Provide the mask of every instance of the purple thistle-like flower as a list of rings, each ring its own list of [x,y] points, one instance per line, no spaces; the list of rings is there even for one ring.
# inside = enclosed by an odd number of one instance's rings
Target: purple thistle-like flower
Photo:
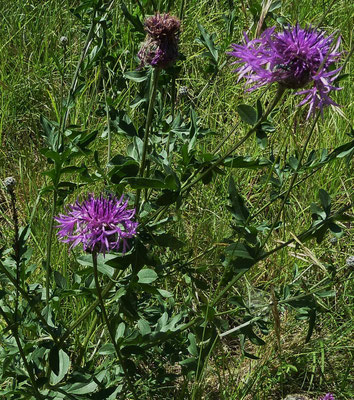
[[[327,394],[319,399],[320,400],[335,400],[334,395],[330,393],[327,393]]]
[[[334,45],[333,35],[325,36],[325,33],[310,27],[303,29],[298,24],[294,27],[285,28],[282,32],[275,32],[275,27],[266,29],[258,39],[250,40],[245,33],[245,45],[232,44],[233,51],[228,54],[239,59],[232,64],[243,64],[234,71],[239,74],[239,79],[246,78],[248,84],[254,85],[247,90],[253,90],[261,86],[275,82],[286,88],[293,89],[305,88],[311,83],[312,87],[295,93],[305,96],[298,106],[309,104],[308,118],[318,108],[322,111],[324,106],[329,105],[339,106],[328,96],[330,92],[342,89],[332,85],[342,68],[333,69],[333,63],[338,60],[341,53],[337,51],[340,44],[340,37]]]
[[[143,66],[148,64],[154,67],[165,69],[176,61],[178,57],[178,44],[180,29],[180,21],[175,17],[168,14],[157,14],[146,19],[144,25],[147,35],[144,42],[139,50],[138,54]]]
[[[78,201],[66,207],[67,214],[61,214],[54,219],[60,224],[56,227],[59,228],[58,235],[60,241],[67,243],[72,242],[71,249],[82,242],[84,250],[93,251],[104,254],[112,250],[118,251],[122,246],[122,253],[125,253],[129,247],[128,239],[136,235],[136,230],[139,223],[131,221],[135,214],[135,209],[127,209],[128,201],[124,201],[123,196],[119,199],[114,196],[109,196],[106,198],[102,195],[96,198],[93,194],[89,194],[88,199],[80,203]]]

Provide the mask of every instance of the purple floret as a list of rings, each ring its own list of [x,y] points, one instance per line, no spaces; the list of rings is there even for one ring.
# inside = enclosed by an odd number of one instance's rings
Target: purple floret
[[[261,86],[276,82],[285,88],[298,89],[311,85],[312,87],[295,93],[305,96],[298,106],[309,104],[308,118],[318,108],[322,111],[324,106],[329,105],[339,106],[328,96],[330,92],[342,89],[333,85],[334,80],[338,77],[341,68],[333,68],[334,63],[340,57],[341,53],[337,51],[340,44],[340,37],[334,45],[333,35],[325,36],[325,33],[310,27],[302,29],[298,24],[294,27],[285,28],[282,32],[275,32],[275,27],[266,29],[258,39],[250,40],[245,33],[245,45],[232,44],[233,51],[227,53],[238,59],[232,64],[243,64],[235,70],[239,76],[239,80],[246,77],[247,83],[251,85],[248,90],[254,90]]]
[[[58,235],[60,241],[67,243],[72,242],[70,249],[82,243],[85,251],[94,251],[105,254],[105,253],[113,250],[118,251],[121,247],[124,254],[129,248],[128,238],[129,239],[136,235],[136,230],[139,223],[131,221],[135,214],[135,209],[127,209],[128,201],[124,201],[123,196],[119,199],[113,196],[109,196],[106,198],[102,195],[96,198],[93,194],[89,194],[88,199],[80,203],[78,201],[66,207],[67,214],[61,214],[54,219],[60,224],[56,227],[59,228]]]
[[[327,393],[327,394],[319,399],[320,400],[335,400],[334,395],[330,393]]]

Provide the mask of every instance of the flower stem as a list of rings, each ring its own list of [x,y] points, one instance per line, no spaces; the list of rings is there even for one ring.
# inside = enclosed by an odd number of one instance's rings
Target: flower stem
[[[185,0],[182,0],[181,6],[180,7],[179,18],[182,22],[182,20],[184,16],[184,10],[185,4]]]
[[[85,320],[88,315],[99,305],[100,301],[97,299],[88,306],[80,315],[74,322],[72,322],[63,335],[60,340],[59,347],[63,345],[63,344],[70,335],[83,320]],[[109,292],[113,287],[114,285],[114,281],[118,279],[119,276],[122,271],[117,271],[113,277],[112,279],[101,292],[103,300],[108,294]]]
[[[76,361],[76,365],[79,366],[80,366],[82,360],[86,351],[87,346],[90,339],[96,327],[97,321],[98,321],[98,317],[96,313],[92,322],[84,339],[80,352]]]
[[[146,119],[145,130],[141,162],[139,170],[139,176],[144,177],[145,170],[146,164],[146,156],[147,152],[152,119],[157,88],[159,75],[161,70],[158,68],[153,68],[151,81],[150,88],[150,92],[149,101]],[[140,199],[141,189],[138,189],[136,195],[135,207],[137,214],[139,210],[139,205]]]
[[[12,331],[13,337],[14,337],[21,357],[30,379],[33,389],[35,393],[35,397],[38,399],[42,399],[44,398],[40,392],[39,391],[36,383],[36,379],[30,366],[27,361],[18,333],[18,325],[16,321],[13,325],[11,322],[7,317],[6,314],[0,306],[0,313],[4,320],[8,326],[8,328]]]
[[[13,248],[15,253],[16,273],[16,285],[15,310],[15,314],[14,316],[15,320],[15,324],[17,324],[18,313],[19,295],[20,278],[21,258],[20,252],[19,233],[19,224],[17,211],[16,206],[16,195],[14,190],[9,191],[10,194],[12,211],[14,224],[14,241]]]
[[[223,146],[228,140],[240,125],[242,121],[238,121],[234,127],[231,130],[228,135],[224,136],[224,137],[221,141],[212,152],[213,154],[217,154]],[[256,101],[260,100],[266,93],[269,89],[271,85],[268,85],[265,89],[259,96]],[[265,114],[269,115],[269,113],[267,114],[268,109]]]
[[[72,96],[76,89],[82,64],[90,46],[93,40],[94,34],[95,34],[94,30],[96,25],[96,12],[94,12],[92,18],[89,30],[87,34],[86,40],[80,56],[80,58],[77,64],[70,88],[67,96],[65,113],[62,119],[60,128],[61,138],[61,145],[62,143],[63,135],[69,115],[70,109],[68,105]]]
[[[56,344],[57,345],[59,345],[57,338],[53,332],[53,328],[49,326],[47,322],[40,312],[36,307],[36,303],[32,301],[32,300],[26,291],[20,286],[18,286],[17,289],[26,300],[30,306],[32,310],[36,313],[37,317],[45,327],[47,330],[51,335],[53,340]],[[16,280],[2,264],[0,261],[0,270],[2,271],[15,287],[17,286],[16,281]]]
[[[105,73],[105,70],[103,61],[101,61],[101,69],[102,79],[104,94],[106,112],[107,128],[107,138],[108,142],[107,147],[107,166],[111,158],[111,128],[110,121],[109,106],[107,100],[107,91],[104,73]]]
[[[51,255],[52,239],[54,224],[54,218],[56,210],[57,200],[57,188],[54,189],[52,208],[51,213],[47,238],[47,244],[46,267],[46,301],[47,313],[49,313],[49,303],[50,287],[51,265],[50,266],[51,260]]]
[[[97,254],[95,251],[92,253],[93,267],[94,277],[97,293],[98,298],[102,313],[104,322],[106,325],[112,342],[121,365],[130,390],[132,392],[134,399],[138,400],[138,398],[133,385],[130,379],[128,371],[126,368],[123,356],[117,343],[115,339],[115,335],[110,323],[105,307],[100,286],[98,275],[97,262]]]
[[[302,161],[304,157],[308,144],[313,133],[315,127],[320,115],[320,112],[318,112],[315,118],[311,128],[308,136],[304,145],[295,171],[293,175],[291,180],[290,185],[284,197],[279,210],[268,233],[261,246],[263,249],[273,231],[280,217],[286,203],[294,186],[296,180],[301,166]]]

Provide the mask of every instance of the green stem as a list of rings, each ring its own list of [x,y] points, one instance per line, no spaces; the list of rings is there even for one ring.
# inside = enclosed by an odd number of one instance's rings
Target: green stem
[[[180,9],[179,18],[182,21],[184,14],[184,12],[185,0],[182,0]]]
[[[226,135],[212,152],[213,154],[217,154],[223,146],[237,129],[241,123],[241,121],[239,121],[231,130],[228,135]],[[260,95],[257,99],[256,101],[260,100],[266,93],[269,89],[271,85],[268,85],[266,88]]]
[[[306,239],[306,237],[314,231],[321,228],[323,225],[328,223],[332,220],[334,220],[339,216],[352,207],[352,204],[348,204],[350,205],[345,206],[336,213],[331,216],[333,217],[328,218],[317,225],[311,228],[310,228],[303,232],[298,236],[297,235],[297,240],[301,240]],[[287,241],[258,257],[255,261],[257,262],[265,259],[271,255],[288,246],[296,241],[296,239],[294,238]]]
[[[101,69],[103,88],[104,92],[105,104],[106,111],[107,129],[107,137],[108,141],[107,148],[107,166],[111,158],[111,130],[110,121],[109,106],[107,100],[107,92],[105,79],[104,74],[105,71],[103,62],[101,62]]]
[[[18,216],[16,208],[16,198],[15,191],[11,189],[10,194],[12,211],[14,224],[14,241],[13,248],[15,253],[16,271],[16,283],[15,312],[15,324],[17,324],[18,311],[19,297],[20,275],[21,261],[20,251],[19,234],[19,225]]]
[[[63,134],[66,126],[70,111],[70,108],[68,108],[71,98],[75,91],[77,87],[80,72],[82,64],[85,58],[89,48],[91,46],[95,33],[97,33],[100,27],[100,25],[94,30],[97,23],[96,18],[96,9],[92,15],[92,19],[89,30],[87,34],[86,40],[83,48],[78,62],[76,68],[69,91],[67,96],[66,105],[66,109],[63,117],[61,118],[59,131],[60,133],[60,141],[63,145]],[[105,18],[110,10],[113,6],[115,2],[112,0],[108,7],[107,7],[105,15],[104,14],[103,19]],[[75,146],[83,155],[85,155],[80,147]]]
[[[112,342],[121,365],[130,390],[132,392],[133,396],[136,400],[138,399],[133,385],[130,379],[129,374],[126,368],[124,360],[119,347],[115,339],[115,335],[111,325],[106,311],[105,306],[102,295],[98,276],[97,261],[97,253],[94,251],[92,254],[94,276],[97,293],[98,298],[102,313],[104,322],[106,325]]]
[[[249,221],[259,215],[264,210],[268,207],[274,202],[278,199],[284,196],[287,192],[287,190],[284,190],[284,191],[275,196],[267,203],[261,207],[258,211],[251,215],[250,216],[248,220]],[[293,185],[293,189],[294,188],[298,186],[303,182],[316,173],[322,166],[320,166],[312,171],[307,175]]]
[[[47,311],[49,314],[49,303],[50,287],[51,265],[50,266],[51,260],[51,255],[52,239],[54,224],[54,218],[56,210],[57,200],[57,188],[55,188],[54,191],[52,207],[50,218],[49,225],[47,240],[47,245],[46,268],[46,301]]]
[[[84,339],[82,347],[78,357],[76,361],[76,365],[80,366],[81,362],[86,351],[86,348],[91,337],[96,327],[97,322],[98,320],[98,318],[97,313],[95,316]]]
[[[151,81],[150,88],[150,92],[149,101],[146,119],[144,139],[143,146],[141,162],[139,170],[139,176],[144,178],[146,163],[146,158],[147,152],[152,119],[157,89],[158,82],[158,78],[160,73],[160,68],[153,68]],[[140,199],[141,189],[137,189],[135,205],[136,213],[138,213],[139,209],[139,205]]]
[[[279,219],[292,190],[298,175],[301,165],[303,159],[309,142],[312,135],[317,122],[320,115],[319,111],[315,118],[311,128],[308,136],[304,145],[295,171],[293,175],[291,180],[290,185],[284,197],[281,205],[270,229],[268,233],[261,246],[261,248],[263,248],[269,239]]]
[[[144,8],[141,3],[140,0],[136,0],[137,3],[140,10],[142,14],[143,18],[145,18],[145,12]],[[155,11],[157,11],[155,6],[154,5]]]
[[[76,69],[72,81],[71,86],[68,93],[65,113],[62,121],[60,129],[61,135],[61,141],[63,134],[69,116],[70,110],[68,106],[72,96],[76,89],[81,68],[83,62],[89,48],[92,42],[94,34],[94,30],[96,23],[96,12],[93,13],[91,24],[86,38],[86,39],[80,58],[77,64]]]
[[[196,96],[194,105],[196,109],[198,107],[203,95],[205,91],[215,80],[217,76],[227,64],[227,63],[226,59],[220,66],[218,66],[216,70],[208,81],[200,91],[197,96]]]
[[[79,317],[73,322],[71,324],[63,335],[60,340],[60,346],[64,345],[63,344],[67,339],[70,335],[77,327],[82,321],[86,319],[86,318],[100,303],[99,299],[96,299],[95,301],[91,303],[89,307],[79,315],[81,316]],[[105,298],[113,287],[115,282],[111,281],[106,285],[106,286],[101,293],[103,299]],[[114,277],[113,276],[113,280],[116,280],[118,276],[121,271],[117,271]]]
[[[176,90],[176,73],[173,73],[172,79],[171,92],[171,111],[172,121],[173,121],[175,116]],[[167,144],[166,142],[166,147],[167,159],[169,156],[170,148],[170,144],[172,136],[172,132],[171,131],[168,133]]]
[[[57,339],[55,335],[52,333],[52,329],[48,324],[41,314],[41,313],[36,307],[36,303],[34,303],[30,297],[24,289],[19,286],[17,288],[16,280],[7,270],[2,264],[0,261],[0,268],[2,271],[11,282],[18,290],[21,294],[26,300],[32,309],[36,314],[38,318],[43,324],[51,335],[53,340],[57,345],[59,344]]]
[[[229,289],[248,271],[246,270],[239,272],[227,285],[221,292],[217,295],[212,303],[212,306],[215,306]],[[260,261],[268,258],[272,254],[273,254],[295,242],[295,239],[291,239],[285,242],[271,250],[263,254],[255,259],[254,265]],[[309,229],[300,234],[296,239],[300,240],[316,229],[318,229],[322,224],[320,224],[315,227]],[[340,215],[351,207],[351,204],[343,208],[331,217],[334,218],[338,215]],[[323,221],[323,224],[328,222],[328,221]]]
[[[211,307],[214,307],[220,300],[224,295],[248,270],[245,269],[245,270],[240,271],[239,273],[235,275],[231,281],[217,294],[211,304]]]
[[[20,341],[17,328],[19,328],[18,327],[17,323],[11,324],[11,322],[7,317],[5,313],[1,307],[0,308],[0,313],[8,326],[9,329],[11,330],[14,337],[21,357],[28,374],[37,399],[42,399],[44,398],[39,391],[39,390],[36,383],[36,379],[30,366],[27,361],[23,348]]]
[[[54,218],[56,210],[57,200],[58,194],[57,190],[59,178],[56,181],[54,190],[52,208],[50,217],[49,226],[47,237],[47,244],[46,267],[46,280],[45,284],[46,294],[46,322],[49,318],[49,301],[51,281],[51,256],[52,240],[54,224]],[[46,376],[50,375],[51,368],[49,362],[46,369]],[[58,177],[60,177],[60,168],[59,171],[55,168]],[[58,166],[55,164],[56,167]]]

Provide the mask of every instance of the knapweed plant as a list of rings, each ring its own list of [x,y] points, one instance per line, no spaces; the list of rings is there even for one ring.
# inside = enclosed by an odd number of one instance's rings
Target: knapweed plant
[[[58,37],[58,55],[52,58],[60,76],[58,91],[51,98],[53,112],[40,108],[40,156],[44,170],[37,173],[42,186],[27,216],[23,207],[23,185],[11,177],[3,180],[2,190],[8,209],[6,238],[0,250],[1,377],[0,393],[3,399],[250,399],[277,398],[297,388],[318,395],[331,389],[340,398],[349,398],[345,378],[341,383],[327,380],[325,370],[325,340],[320,336],[321,315],[330,312],[336,292],[349,277],[349,267],[341,267],[329,255],[316,257],[316,245],[342,242],[342,251],[348,242],[352,205],[350,195],[337,196],[332,184],[323,179],[330,167],[337,169],[338,180],[346,180],[354,150],[353,135],[339,144],[337,126],[346,127],[345,105],[339,95],[346,90],[345,70],[352,52],[341,47],[348,42],[345,34],[332,27],[322,28],[323,22],[294,19],[285,5],[281,16],[282,2],[242,2],[242,8],[230,1],[222,14],[227,28],[218,34],[208,34],[205,6],[186,2],[154,1],[123,2],[87,0],[76,3],[70,11],[76,35],[84,33],[86,38]],[[298,346],[315,346],[318,339],[322,349],[310,351],[314,366],[302,369],[289,355],[287,324],[292,320]],[[317,147],[323,135],[334,136],[328,149]],[[201,21],[189,18],[199,12],[204,16]],[[195,89],[185,89],[196,80]],[[295,103],[292,94],[302,97]]]

